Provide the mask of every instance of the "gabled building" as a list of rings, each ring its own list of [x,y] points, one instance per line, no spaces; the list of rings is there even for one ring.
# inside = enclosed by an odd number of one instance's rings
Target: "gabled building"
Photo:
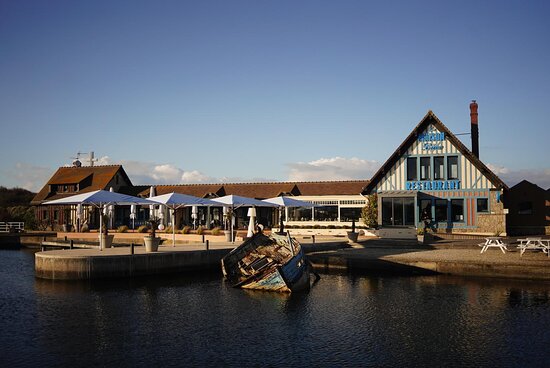
[[[507,222],[508,222],[508,233],[511,235],[538,235],[550,233],[550,198],[549,196],[550,190],[545,190],[537,185],[526,180],[525,179],[511,188],[507,197],[507,206],[509,210]]]
[[[99,190],[110,190],[112,187],[115,192],[123,192],[132,187],[132,183],[121,165],[95,166],[81,166],[77,165],[69,167],[60,167],[36,195],[30,203],[35,206],[36,219],[41,223],[46,224],[53,229],[60,225],[67,224],[78,226],[77,221],[76,206],[42,206],[43,202],[88,192]],[[88,211],[84,212],[80,222],[86,221],[90,226],[95,226],[99,221],[98,212],[88,207]]]
[[[437,118],[431,109],[382,166],[362,191],[363,195],[378,194],[379,224],[384,230],[380,233],[390,237],[401,233],[405,236],[411,236],[410,232],[402,229],[424,228],[423,218],[428,219],[429,227],[439,232],[463,232],[493,234],[506,232],[506,217],[503,203],[504,193],[509,189],[504,182],[496,175],[479,159],[477,105],[474,100],[471,105],[472,152]]]

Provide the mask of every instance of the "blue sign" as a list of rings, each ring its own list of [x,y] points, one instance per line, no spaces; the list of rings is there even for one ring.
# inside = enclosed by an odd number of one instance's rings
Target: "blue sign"
[[[438,190],[456,190],[460,189],[460,180],[449,180],[445,181],[410,181],[406,182],[406,190],[426,190],[424,191],[431,190],[433,191]]]
[[[437,132],[435,133],[426,133],[418,135],[418,141],[422,143],[422,148],[425,150],[439,150],[443,149],[443,144],[441,143],[445,141],[445,132]]]

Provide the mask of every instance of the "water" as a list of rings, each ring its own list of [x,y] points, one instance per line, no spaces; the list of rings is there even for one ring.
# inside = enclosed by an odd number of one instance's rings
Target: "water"
[[[217,274],[199,276],[179,275],[99,282],[56,282],[34,278],[33,253],[28,250],[0,252],[0,362],[3,367],[26,366],[186,366],[304,366],[332,367],[336,366],[389,367],[438,366],[453,367],[548,367],[550,360],[550,284],[545,282],[461,278],[440,276],[420,277],[385,277],[357,275],[326,275],[307,293],[288,295],[232,289]]]

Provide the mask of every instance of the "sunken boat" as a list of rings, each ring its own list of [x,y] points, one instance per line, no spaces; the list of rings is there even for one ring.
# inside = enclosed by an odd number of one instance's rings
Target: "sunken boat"
[[[293,292],[308,289],[310,285],[309,268],[301,245],[293,238],[288,235],[271,234],[267,235],[260,232],[246,240],[227,255],[221,261],[223,274],[233,287],[282,292]]]

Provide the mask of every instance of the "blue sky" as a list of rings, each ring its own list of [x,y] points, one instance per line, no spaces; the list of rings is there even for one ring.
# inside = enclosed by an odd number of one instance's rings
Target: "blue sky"
[[[122,164],[135,184],[231,181],[369,179],[430,109],[455,133],[469,132],[469,101],[476,98],[479,104],[480,156],[511,186],[524,177],[545,188],[550,187],[549,138],[550,96],[550,3],[543,1],[463,1],[459,2],[423,1],[14,1],[0,0],[0,120],[2,127],[0,150],[0,185],[38,190],[58,167],[69,163],[76,152],[94,150],[101,163]],[[469,135],[461,137],[469,147]]]

